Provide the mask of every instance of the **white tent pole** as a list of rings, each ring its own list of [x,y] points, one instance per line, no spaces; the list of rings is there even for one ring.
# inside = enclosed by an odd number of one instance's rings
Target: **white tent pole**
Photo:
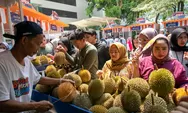
[[[22,7],[22,3],[21,0],[17,0],[17,1],[19,5],[19,9],[21,21],[24,21],[24,16]]]

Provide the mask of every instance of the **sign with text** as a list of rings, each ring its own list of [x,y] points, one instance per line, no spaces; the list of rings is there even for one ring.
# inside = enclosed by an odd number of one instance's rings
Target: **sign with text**
[[[174,19],[178,19],[185,18],[185,16],[184,12],[180,11],[173,13],[173,15]]]
[[[171,23],[168,23],[167,22],[166,27],[177,27],[178,26],[178,22],[169,22]]]
[[[139,26],[135,26],[131,27],[132,32],[133,31],[137,31],[141,30],[141,27]]]
[[[145,23],[146,19],[145,21],[145,18],[137,18],[136,21],[138,23]]]
[[[10,12],[11,18],[12,23],[17,23],[21,22],[21,19],[19,14],[12,12]],[[27,21],[27,17],[25,15],[24,17],[24,21]]]
[[[57,31],[57,26],[52,24],[50,25],[51,29],[52,30]]]

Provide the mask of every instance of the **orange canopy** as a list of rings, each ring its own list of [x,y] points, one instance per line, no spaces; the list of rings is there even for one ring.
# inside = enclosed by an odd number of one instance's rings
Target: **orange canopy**
[[[51,20],[50,23],[53,24],[54,24],[61,27],[69,27],[69,25],[64,23],[65,22],[62,22],[58,20]]]

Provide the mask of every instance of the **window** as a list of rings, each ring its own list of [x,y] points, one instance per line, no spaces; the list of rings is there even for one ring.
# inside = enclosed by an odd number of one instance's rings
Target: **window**
[[[76,6],[76,0],[48,0],[46,1],[50,1],[64,4]]]
[[[60,17],[73,18],[77,19],[77,12],[73,12],[61,10],[52,9],[48,8],[41,7],[37,8],[39,9],[39,12],[41,12],[47,15],[51,15],[52,13],[52,11],[56,11],[59,16]]]

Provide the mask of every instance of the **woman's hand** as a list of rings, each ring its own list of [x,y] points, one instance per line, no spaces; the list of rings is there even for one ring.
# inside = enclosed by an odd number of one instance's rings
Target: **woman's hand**
[[[177,107],[175,108],[176,109],[171,112],[172,113],[188,113],[188,96],[184,96],[186,97],[183,97],[179,100],[181,101]]]

